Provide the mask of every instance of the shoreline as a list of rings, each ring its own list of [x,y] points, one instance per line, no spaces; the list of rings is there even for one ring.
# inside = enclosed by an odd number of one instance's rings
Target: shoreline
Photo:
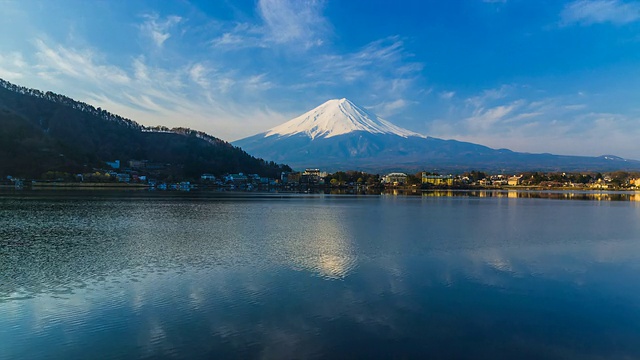
[[[108,190],[119,189],[142,190],[148,189],[150,185],[144,184],[111,183],[84,183],[62,182],[56,182],[48,183],[36,182],[29,185],[32,190],[54,190],[58,189],[81,190],[102,190],[100,189]]]

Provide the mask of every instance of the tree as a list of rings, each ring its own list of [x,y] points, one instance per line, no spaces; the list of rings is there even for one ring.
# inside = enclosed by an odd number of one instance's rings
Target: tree
[[[421,175],[419,179],[416,175],[409,174],[407,177],[406,184],[409,185],[416,185],[421,183]]]

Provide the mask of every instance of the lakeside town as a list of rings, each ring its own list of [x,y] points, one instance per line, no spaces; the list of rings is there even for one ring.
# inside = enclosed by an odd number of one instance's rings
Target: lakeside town
[[[279,178],[266,177],[243,172],[220,175],[205,173],[198,178],[183,179],[173,176],[169,170],[171,165],[152,163],[146,160],[130,160],[126,162],[116,161],[106,163],[107,168],[95,169],[90,173],[71,174],[63,172],[50,171],[42,175],[40,179],[25,179],[6,175],[0,182],[0,187],[21,189],[25,188],[40,189],[71,188],[133,188],[182,191],[216,189],[246,191],[277,189],[295,191],[309,191],[313,189],[350,189],[361,191],[392,189],[501,189],[518,188],[534,190],[554,189],[575,190],[640,190],[640,172],[617,171],[608,173],[592,172],[524,172],[513,174],[492,174],[479,171],[470,171],[459,174],[441,174],[434,172],[423,171],[412,174],[400,172],[393,172],[385,174],[374,174],[358,171],[339,171],[331,173],[317,169],[310,168],[300,172],[282,172]]]

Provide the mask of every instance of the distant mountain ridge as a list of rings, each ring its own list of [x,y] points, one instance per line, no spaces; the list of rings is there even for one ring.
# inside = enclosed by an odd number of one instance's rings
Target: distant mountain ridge
[[[236,145],[257,156],[264,157],[287,163],[294,168],[320,167],[329,171],[349,169],[378,172],[397,170],[415,170],[464,171],[468,170],[513,171],[533,170],[538,171],[605,171],[627,169],[640,169],[640,161],[628,160],[610,155],[595,157],[520,153],[505,149],[493,149],[482,145],[453,140],[445,140],[422,135],[395,125],[346,99],[333,99],[293,119],[264,132],[232,142]]]
[[[235,147],[227,142],[200,131],[185,128],[145,127],[134,121],[62,95],[22,87],[0,79],[0,177],[8,175],[35,178],[47,171],[82,172],[90,171],[94,168],[105,168],[105,162],[119,159],[125,162],[133,159],[165,164],[167,169],[165,175],[177,178],[197,178],[203,173],[221,174],[240,172],[255,173],[265,176],[277,177],[284,170],[289,170],[288,166],[252,157],[241,149]]]

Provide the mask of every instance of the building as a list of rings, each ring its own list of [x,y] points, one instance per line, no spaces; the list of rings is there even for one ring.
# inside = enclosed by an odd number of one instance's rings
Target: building
[[[131,175],[127,173],[117,173],[116,176],[118,182],[130,183],[131,181]]]
[[[589,184],[589,187],[595,189],[608,189],[613,188],[613,185],[605,180],[601,179],[598,179],[598,180]]]
[[[302,184],[313,185],[320,185],[324,184],[324,177],[328,175],[326,172],[322,172],[318,169],[305,169],[305,171],[301,174],[299,182]]]
[[[229,183],[233,183],[235,185],[239,185],[246,184],[248,179],[248,177],[242,173],[237,173],[239,174],[230,174],[225,177],[225,182]]]
[[[119,169],[120,167],[120,160],[116,160],[112,162],[107,162],[105,163],[113,169]]]
[[[450,186],[453,185],[454,180],[452,175],[428,175],[424,171],[422,174],[422,181],[421,179],[422,184],[442,185],[446,185]]]
[[[510,186],[516,186],[521,184],[522,180],[522,175],[518,176],[513,176],[508,178],[507,183]]]
[[[393,185],[402,185],[406,183],[407,179],[407,174],[401,173],[391,173],[384,176],[383,175],[382,181],[384,184]]]
[[[503,185],[508,185],[508,178],[504,177],[492,177],[491,181],[492,185],[502,186]]]
[[[318,169],[305,169],[303,175],[314,176],[320,176],[320,170]]]
[[[293,173],[292,171],[292,173],[288,173],[286,177],[286,182],[289,184],[296,184],[300,182],[301,177],[301,173],[297,172]]]
[[[216,177],[212,174],[202,174],[200,179],[203,181],[215,181],[216,179]]]
[[[327,172],[320,171],[320,169],[305,169],[305,170],[302,175],[318,176],[319,177],[323,178],[329,175],[328,174]]]
[[[148,161],[146,160],[130,160],[128,163],[130,168],[133,169],[146,169]]]

